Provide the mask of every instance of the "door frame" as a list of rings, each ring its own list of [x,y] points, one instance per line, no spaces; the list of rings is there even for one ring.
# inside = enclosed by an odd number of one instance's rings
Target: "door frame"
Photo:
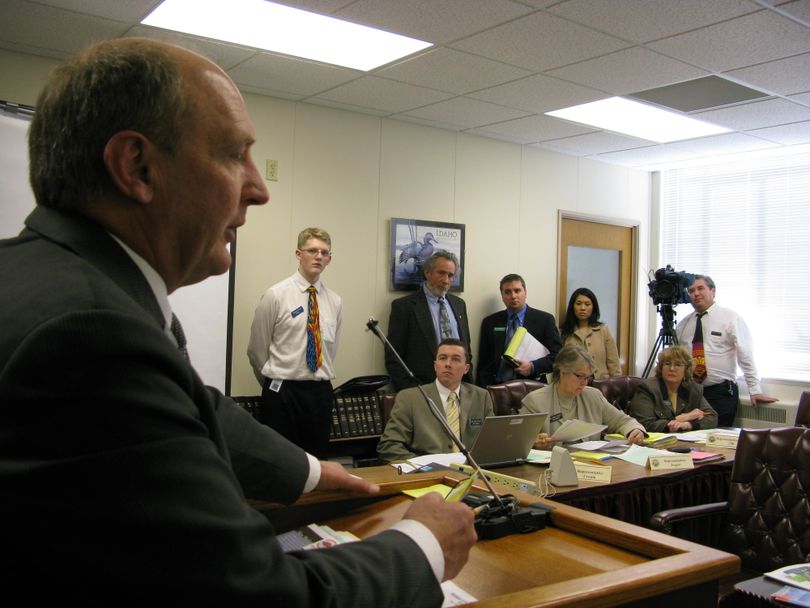
[[[632,248],[630,264],[630,289],[628,341],[628,354],[625,362],[628,375],[633,375],[635,361],[637,336],[639,335],[637,318],[639,237],[640,221],[633,219],[610,217],[563,210],[559,208],[557,222],[557,271],[556,292],[557,312],[560,325],[564,319],[565,309],[559,310],[561,300],[564,296],[562,286],[564,253],[562,249],[562,240],[563,220],[574,220],[619,227],[630,228],[631,232]]]

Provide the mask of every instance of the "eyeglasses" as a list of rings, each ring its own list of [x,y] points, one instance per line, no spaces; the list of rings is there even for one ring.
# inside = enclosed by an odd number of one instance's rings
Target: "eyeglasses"
[[[308,249],[304,249],[300,251],[308,254],[313,257],[320,253],[322,257],[332,257],[332,252],[328,250],[315,248],[310,248]]]
[[[578,381],[582,382],[586,382],[592,378],[592,375],[588,374],[588,375],[575,372],[566,372],[572,375],[574,375],[577,379]]]
[[[666,362],[662,363],[662,367],[678,368],[682,368],[685,367],[684,363],[673,361],[668,361],[670,362]]]

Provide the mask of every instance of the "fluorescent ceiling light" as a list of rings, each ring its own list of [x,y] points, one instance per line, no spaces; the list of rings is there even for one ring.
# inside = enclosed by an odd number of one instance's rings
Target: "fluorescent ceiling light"
[[[430,43],[262,0],[165,0],[143,20],[143,24],[253,47],[294,56],[366,71],[429,47]]]
[[[611,131],[661,143],[690,139],[728,132],[732,130],[642,103],[618,97],[606,99],[545,113],[551,116]]]

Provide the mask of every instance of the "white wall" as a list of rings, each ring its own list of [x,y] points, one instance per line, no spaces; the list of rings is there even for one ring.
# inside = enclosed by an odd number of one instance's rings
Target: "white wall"
[[[249,94],[245,98],[258,134],[253,156],[263,172],[266,159],[279,160],[279,182],[268,182],[271,199],[263,208],[252,208],[238,236],[232,394],[255,394],[259,389],[244,355],[254,308],[265,288],[295,271],[295,239],[300,229],[314,224],[331,232],[335,255],[322,280],[344,298],[344,324],[337,364],[337,384],[357,375],[384,373],[381,346],[364,330],[367,317],[374,315],[386,330],[391,299],[404,294],[388,292],[389,218],[401,217],[466,224],[465,292],[475,355],[481,318],[501,307],[497,283],[504,274],[517,271],[526,279],[530,305],[554,312],[557,286],[557,238],[559,209],[608,218],[634,219],[640,222],[638,312],[636,370],[642,369],[648,353],[649,299],[646,294],[650,201],[649,174],[518,145],[372,116]],[[35,105],[36,96],[54,62],[0,50],[0,99]]]

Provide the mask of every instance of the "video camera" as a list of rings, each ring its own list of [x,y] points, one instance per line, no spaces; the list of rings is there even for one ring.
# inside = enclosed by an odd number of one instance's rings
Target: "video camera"
[[[670,306],[690,302],[688,291],[688,287],[695,279],[695,275],[681,271],[675,271],[669,264],[664,268],[658,269],[654,274],[654,279],[648,283],[649,294],[655,305],[668,305]]]

